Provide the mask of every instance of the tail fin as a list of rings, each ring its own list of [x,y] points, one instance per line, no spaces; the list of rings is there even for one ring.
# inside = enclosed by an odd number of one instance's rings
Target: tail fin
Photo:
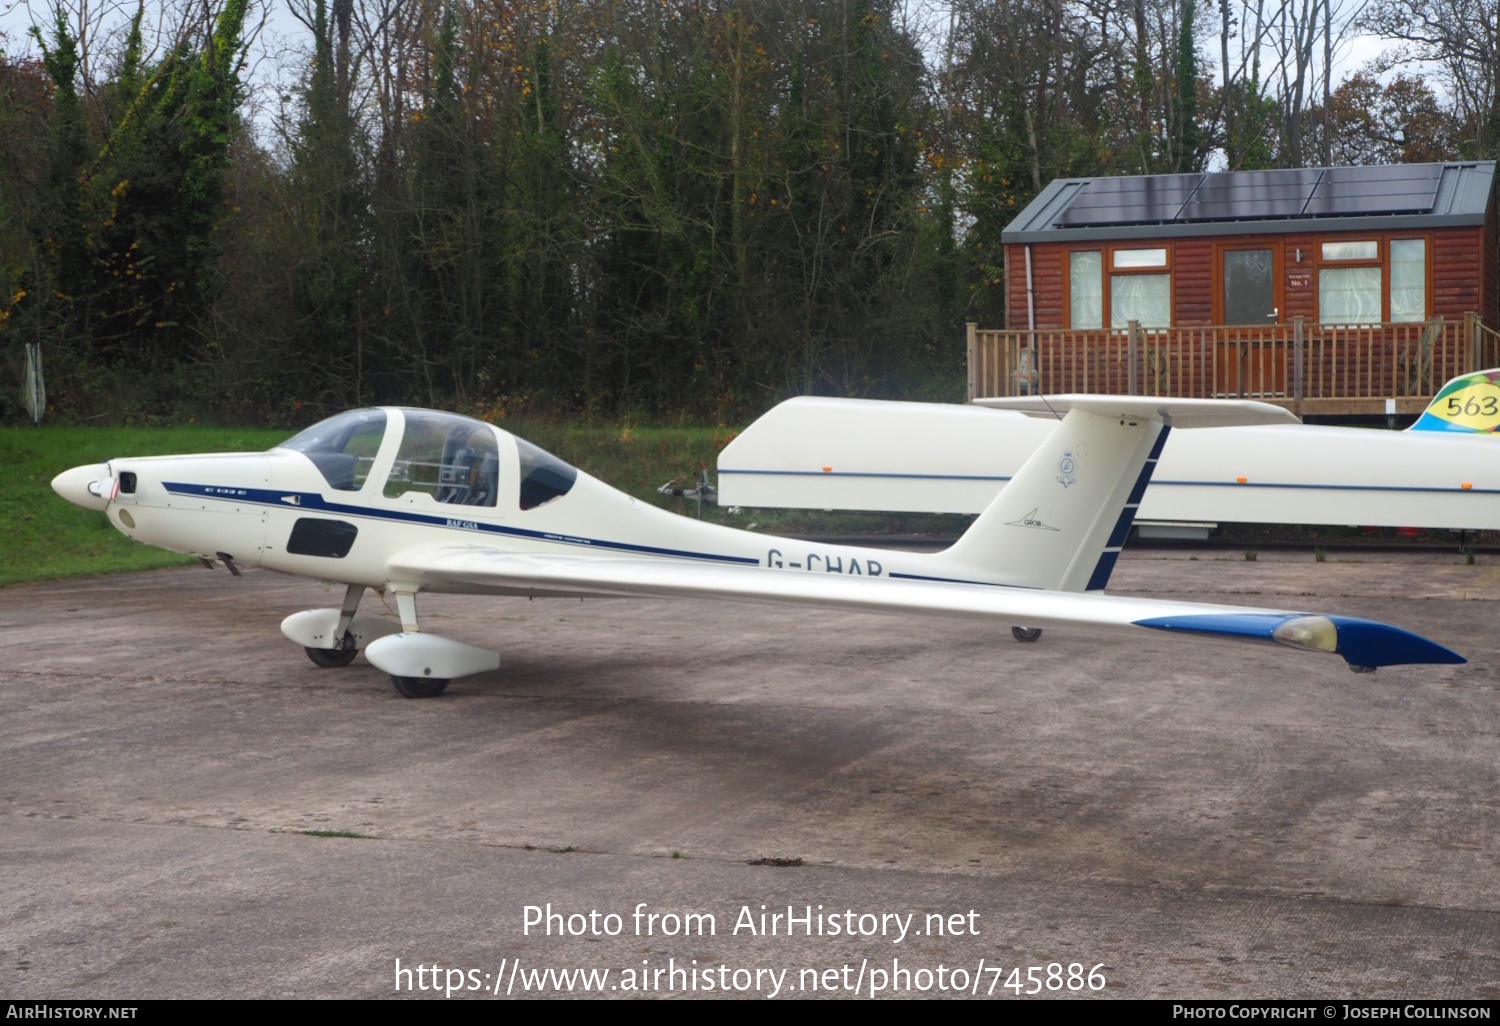
[[[1018,585],[1052,590],[1091,591],[1104,589],[1169,431],[1162,422],[1105,415],[1070,409],[1055,432],[1027,460],[965,534],[941,556],[958,564],[980,568]]]
[[[1500,433],[1500,368],[1455,377],[1446,383],[1420,417],[1408,430],[1490,434]]]
[[[1250,401],[1076,395],[980,400],[981,405],[1020,410],[1033,414],[1065,412],[1058,427],[1027,460],[965,534],[951,548],[933,558],[957,575],[969,567],[1019,586],[1066,591],[1099,591],[1105,587],[1172,426],[1188,427],[1297,422],[1295,416],[1277,407]]]

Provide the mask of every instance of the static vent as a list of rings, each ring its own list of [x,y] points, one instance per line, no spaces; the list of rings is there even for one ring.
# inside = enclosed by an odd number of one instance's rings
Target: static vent
[[[358,533],[357,526],[343,521],[300,517],[293,526],[286,548],[290,554],[328,558],[344,558],[350,551]]]

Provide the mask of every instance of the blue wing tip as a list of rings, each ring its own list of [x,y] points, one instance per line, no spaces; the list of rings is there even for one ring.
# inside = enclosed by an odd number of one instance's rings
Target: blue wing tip
[[[1366,667],[1418,664],[1462,664],[1468,662],[1463,656],[1422,636],[1381,622],[1342,616],[1316,618],[1333,625],[1337,642],[1319,647],[1342,656],[1352,666]],[[1213,613],[1154,618],[1135,621],[1135,625],[1161,630],[1244,640],[1276,643],[1275,630],[1292,621],[1312,619],[1305,614]]]
[[[1414,664],[1465,664],[1468,660],[1457,653],[1422,636],[1381,622],[1349,617],[1330,616],[1338,631],[1338,653],[1352,664],[1372,667]]]

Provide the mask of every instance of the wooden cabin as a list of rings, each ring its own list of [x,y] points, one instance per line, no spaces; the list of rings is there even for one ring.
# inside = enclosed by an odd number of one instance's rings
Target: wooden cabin
[[[1006,323],[1003,329],[969,331],[970,396],[1046,391],[1260,397],[1311,414],[1416,413],[1450,376],[1500,364],[1500,269],[1495,202],[1495,162],[1481,162],[1056,180],[1005,228]]]

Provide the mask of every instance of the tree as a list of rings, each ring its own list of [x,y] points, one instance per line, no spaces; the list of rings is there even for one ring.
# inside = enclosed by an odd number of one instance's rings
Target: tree
[[[1435,93],[1423,79],[1400,74],[1384,85],[1369,71],[1359,71],[1344,81],[1331,95],[1328,115],[1333,163],[1347,165],[1439,162],[1453,159],[1462,147],[1451,120],[1442,109]]]
[[[1453,120],[1460,126],[1468,156],[1492,158],[1500,154],[1500,19],[1500,7],[1495,0],[1375,0],[1361,18],[1359,26],[1403,47],[1389,61],[1422,62],[1449,98]]]

